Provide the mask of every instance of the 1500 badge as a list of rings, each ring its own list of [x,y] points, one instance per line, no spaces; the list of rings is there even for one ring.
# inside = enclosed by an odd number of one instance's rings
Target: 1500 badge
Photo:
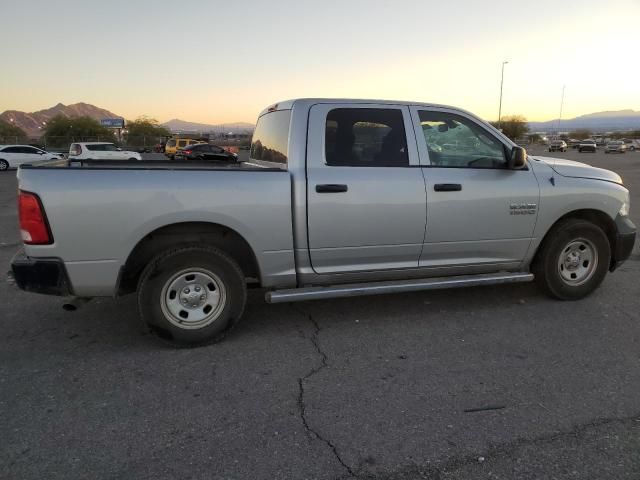
[[[533,203],[511,203],[510,206],[510,215],[531,215],[536,214],[537,208],[537,204]]]

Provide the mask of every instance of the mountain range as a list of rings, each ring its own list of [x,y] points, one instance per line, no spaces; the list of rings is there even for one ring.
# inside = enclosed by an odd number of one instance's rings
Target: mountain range
[[[105,109],[82,102],[68,105],[60,103],[50,108],[29,113],[16,110],[7,110],[0,114],[0,120],[13,124],[25,131],[29,137],[40,137],[47,122],[57,115],[63,115],[70,118],[85,116],[98,120],[109,118],[123,118],[122,116]],[[190,122],[178,119],[172,119],[162,124],[173,132],[210,132],[233,131],[251,131],[254,127],[252,123],[241,122],[218,124],[207,124]]]
[[[36,137],[40,136],[44,127],[49,120],[58,115],[63,115],[70,118],[86,116],[99,120],[105,118],[122,118],[122,117],[104,109],[85,103],[82,102],[70,105],[65,105],[60,103],[50,108],[30,113],[14,110],[7,110],[0,114],[0,119],[17,126],[27,133],[28,136]]]
[[[252,131],[256,125],[246,122],[239,122],[220,124],[209,124],[190,122],[179,119],[173,119],[161,124],[163,125],[173,132],[217,132],[240,131]]]
[[[627,110],[609,111],[603,111],[580,116],[571,119],[553,120],[542,122],[529,122],[530,130],[534,132],[542,132],[571,131],[577,129],[586,129],[598,132],[621,130],[640,130],[640,111],[625,109]]]

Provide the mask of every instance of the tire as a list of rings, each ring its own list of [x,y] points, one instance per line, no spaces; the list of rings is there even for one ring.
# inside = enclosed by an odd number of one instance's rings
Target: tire
[[[155,257],[144,270],[138,284],[138,308],[141,319],[158,337],[178,347],[193,347],[206,345],[220,341],[239,320],[245,308],[247,292],[244,274],[236,262],[225,253],[214,247],[193,245],[189,247],[178,248],[166,251]]]
[[[553,298],[564,300],[578,300],[588,295],[601,284],[609,268],[611,256],[611,249],[607,236],[601,228],[591,222],[580,219],[567,219],[558,223],[547,235],[536,256],[531,269],[540,288]]]
[[[5,160],[0,159],[0,171],[7,171],[9,168],[9,163]]]
[[[133,157],[132,157],[127,160],[131,161],[137,161],[137,159]]]

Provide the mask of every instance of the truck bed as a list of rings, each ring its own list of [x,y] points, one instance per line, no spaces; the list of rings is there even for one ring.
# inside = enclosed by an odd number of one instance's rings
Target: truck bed
[[[245,239],[253,251],[262,274],[261,279],[266,286],[295,281],[293,246],[290,171],[278,168],[266,168],[246,162],[229,164],[208,162],[126,161],[75,160],[20,167],[17,174],[21,190],[37,194],[41,199],[55,242],[49,245],[25,245],[27,256],[63,259],[77,296],[112,296],[120,270],[135,247],[140,241],[157,230],[172,225],[190,223],[219,224],[231,229]]]

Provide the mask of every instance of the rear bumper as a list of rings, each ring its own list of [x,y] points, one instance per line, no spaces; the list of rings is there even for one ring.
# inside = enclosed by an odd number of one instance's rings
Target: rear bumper
[[[615,239],[615,245],[613,246],[611,267],[610,270],[613,271],[621,264],[630,257],[635,243],[637,228],[628,217],[622,217],[618,216],[615,220],[615,223],[617,231]]]
[[[10,275],[17,286],[21,289],[26,291],[50,295],[67,296],[72,295],[71,284],[63,261],[57,258],[38,258],[38,259],[27,257],[23,251],[20,251],[12,258]]]

